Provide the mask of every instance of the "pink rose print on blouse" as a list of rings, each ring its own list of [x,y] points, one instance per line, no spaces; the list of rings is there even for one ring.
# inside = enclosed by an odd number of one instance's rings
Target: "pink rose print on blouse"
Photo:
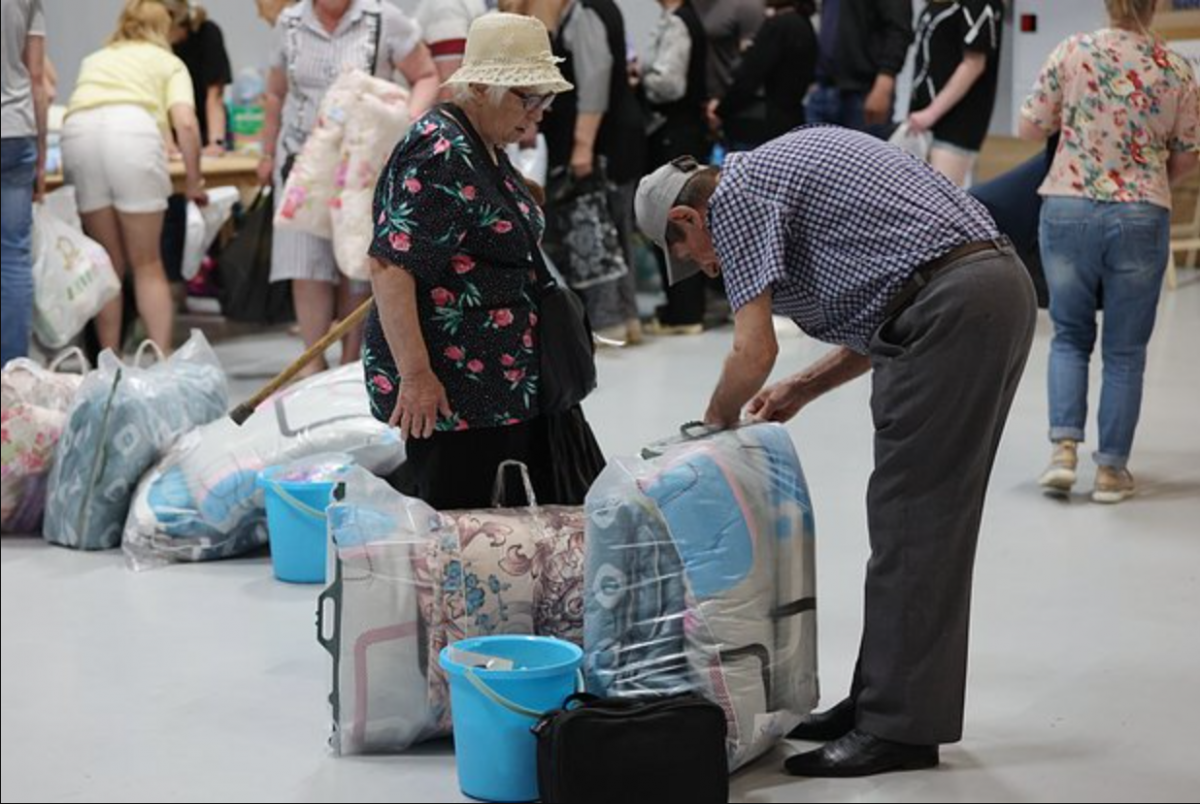
[[[462,198],[467,201],[474,201],[477,196],[477,191],[475,187],[469,185],[462,188],[461,193]]]
[[[436,143],[435,142],[434,151],[435,155],[439,155],[448,151],[451,147],[450,141],[444,137],[440,137]]]
[[[522,214],[528,216],[530,212],[530,208],[527,204],[523,202],[519,202],[518,207]]]
[[[536,326],[538,321],[538,317],[536,313],[530,312],[529,317],[529,323],[531,327]]]
[[[455,431],[464,431],[469,429],[469,423],[464,419],[460,419],[455,426]]]
[[[420,193],[423,187],[422,183],[415,177],[409,177],[404,180],[404,186],[407,191],[412,194]]]
[[[377,375],[372,379],[372,383],[376,390],[383,394],[388,395],[392,394],[395,390],[395,387],[392,381],[386,377],[381,375]]]
[[[411,249],[411,239],[408,234],[401,232],[397,232],[390,235],[389,240],[391,246],[393,250],[404,253]]]
[[[501,356],[500,361],[501,365],[507,368],[509,368],[515,365],[515,358],[511,355],[505,354]]]
[[[471,272],[476,266],[474,259],[469,256],[464,254],[452,256],[451,263],[452,267],[456,274],[461,275]]]
[[[492,230],[498,234],[506,234],[512,231],[513,227],[512,222],[501,220],[492,225]]]
[[[484,364],[479,359],[472,359],[466,366],[469,371],[474,374],[480,374],[484,369]]]
[[[456,346],[450,346],[445,349],[444,354],[448,359],[456,362],[460,362],[465,359],[465,351],[462,347]]]
[[[381,211],[378,220],[378,224],[381,225],[386,222],[386,212]]]
[[[444,288],[439,287],[431,291],[431,297],[437,307],[445,307],[455,303],[456,297],[454,293]]]
[[[526,349],[533,349],[534,341],[532,331],[528,330],[524,334],[522,340],[523,344]]]
[[[526,377],[526,371],[523,369],[514,369],[504,372],[504,378],[514,386],[520,383]]]
[[[438,125],[431,121],[425,122],[425,124],[421,132],[423,136],[429,136],[438,130]]]
[[[493,324],[499,328],[504,328],[510,326],[514,321],[514,316],[511,310],[507,309],[500,309],[491,311],[490,316]]]

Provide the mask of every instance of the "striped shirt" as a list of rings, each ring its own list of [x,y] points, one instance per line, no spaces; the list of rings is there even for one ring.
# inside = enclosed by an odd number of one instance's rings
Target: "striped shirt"
[[[283,110],[280,137],[280,154],[298,154],[315,125],[319,108],[326,92],[346,67],[358,68],[390,80],[394,78],[395,65],[404,60],[421,42],[421,28],[391,3],[380,0],[353,0],[332,35],[319,21],[313,7],[313,0],[302,0],[281,14],[276,26],[271,66],[285,71],[288,81],[288,90]]]
[[[814,126],[797,129],[752,151],[730,154],[709,206],[708,222],[734,311],[770,290],[774,313],[788,317],[812,337],[865,354],[890,300],[920,267],[965,244],[1000,236],[986,208],[924,163],[871,136],[838,127]]]

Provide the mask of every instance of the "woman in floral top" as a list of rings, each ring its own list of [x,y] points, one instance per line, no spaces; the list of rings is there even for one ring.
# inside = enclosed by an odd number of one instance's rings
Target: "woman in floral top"
[[[1149,31],[1157,0],[1106,0],[1112,27],[1067,39],[1052,54],[1023,110],[1022,135],[1035,140],[1062,131],[1052,170],[1042,187],[1041,245],[1055,330],[1049,368],[1050,438],[1054,445],[1052,463],[1039,481],[1047,490],[1068,493],[1076,480],[1077,446],[1085,436],[1089,361],[1097,335],[1096,315],[1103,298],[1103,385],[1099,409],[1099,448],[1094,457],[1098,468],[1092,499],[1098,502],[1119,502],[1134,493],[1135,485],[1127,466],[1140,411],[1147,344],[1151,336],[1162,279],[1169,256],[1171,184],[1197,167],[1200,144],[1200,91],[1189,64]]]
[[[489,506],[497,467],[505,460],[519,460],[529,467],[540,502],[579,504],[604,462],[580,409],[552,417],[541,415],[538,405],[538,309],[535,263],[544,222],[541,210],[502,150],[537,125],[555,94],[570,89],[554,64],[544,26],[533,18],[491,14],[473,25],[463,66],[447,83],[456,92],[456,105],[440,107],[418,120],[395,151],[376,188],[372,281],[377,309],[367,324],[364,356],[367,383],[375,417],[399,427],[408,445],[406,464],[398,481],[401,492],[422,498],[438,509]],[[503,49],[503,67],[499,61],[492,48]]]

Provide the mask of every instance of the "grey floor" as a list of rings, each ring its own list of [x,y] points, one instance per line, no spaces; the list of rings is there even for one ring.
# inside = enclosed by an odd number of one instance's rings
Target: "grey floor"
[[[1195,801],[1200,795],[1200,341],[1200,281],[1191,284],[1164,298],[1148,370],[1146,401],[1133,465],[1143,493],[1119,507],[1097,507],[1081,493],[1064,502],[1043,498],[1033,481],[1047,457],[1044,390],[1048,332],[1044,319],[993,479],[977,566],[967,727],[963,743],[945,749],[940,769],[841,782],[791,779],[777,772],[789,745],[734,778],[735,801]],[[328,668],[314,640],[314,591],[276,584],[263,560],[131,574],[118,555],[77,555],[24,539],[5,539],[0,549],[2,660],[2,801],[148,801],[459,801],[452,752],[442,744],[403,757],[338,760],[326,752]],[[866,542],[863,503],[872,446],[864,381],[808,409],[792,427],[817,505],[821,612],[820,652],[826,704],[842,697],[857,648]],[[701,413],[731,334],[726,330],[603,355],[601,388],[586,406],[600,438],[610,454],[629,452]],[[219,349],[242,394],[296,351],[294,343],[278,335],[225,342]],[[780,368],[799,366],[821,353],[822,347],[791,333],[784,337]]]

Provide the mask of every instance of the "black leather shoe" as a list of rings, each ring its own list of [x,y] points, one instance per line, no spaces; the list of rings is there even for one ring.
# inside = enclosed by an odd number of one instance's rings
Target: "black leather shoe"
[[[792,739],[819,742],[827,742],[839,739],[855,728],[856,703],[850,698],[846,698],[825,712],[811,715],[788,734],[788,739]]]
[[[937,745],[911,745],[886,740],[854,728],[838,740],[828,743],[820,749],[799,754],[788,758],[785,763],[786,772],[791,775],[814,777],[859,777],[894,771],[927,769],[939,765],[939,749]]]

